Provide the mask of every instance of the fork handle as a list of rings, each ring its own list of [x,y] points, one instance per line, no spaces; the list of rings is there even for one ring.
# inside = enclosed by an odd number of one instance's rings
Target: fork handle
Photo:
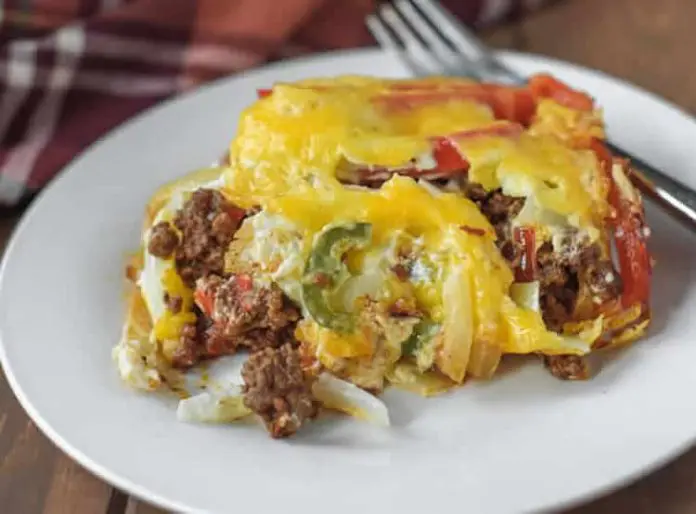
[[[696,230],[696,192],[688,187],[673,179],[641,159],[630,154],[608,141],[607,145],[615,155],[629,159],[633,165],[632,182],[642,193],[664,209],[671,215],[692,230]]]

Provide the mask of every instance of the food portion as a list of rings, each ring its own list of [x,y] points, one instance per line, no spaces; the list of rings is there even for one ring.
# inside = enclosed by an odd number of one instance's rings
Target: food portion
[[[389,384],[426,396],[442,393],[473,379],[491,379],[506,354],[536,354],[555,377],[586,380],[592,372],[589,356],[641,337],[649,322],[651,260],[646,244],[649,234],[640,197],[629,181],[630,163],[613,158],[605,146],[602,118],[592,99],[546,75],[537,75],[523,89],[456,79],[384,80],[354,76],[275,84],[243,113],[225,165],[196,172],[157,191],[147,207],[141,247],[127,269],[132,289],[123,336],[113,353],[122,379],[143,390],[174,390],[183,396],[177,414],[183,421],[226,422],[255,415],[273,437],[290,436],[327,408],[385,425],[389,412],[378,396]],[[187,385],[189,373],[231,355],[248,355],[237,383],[205,384],[195,395]]]

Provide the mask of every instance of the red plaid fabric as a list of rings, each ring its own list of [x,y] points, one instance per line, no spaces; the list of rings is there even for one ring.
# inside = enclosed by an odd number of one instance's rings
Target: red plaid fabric
[[[75,155],[123,121],[162,100],[210,80],[275,59],[308,52],[374,44],[363,24],[363,18],[374,6],[372,0],[0,0],[0,205],[12,206],[24,201],[50,181]],[[469,24],[490,23],[535,7],[544,0],[442,0]]]

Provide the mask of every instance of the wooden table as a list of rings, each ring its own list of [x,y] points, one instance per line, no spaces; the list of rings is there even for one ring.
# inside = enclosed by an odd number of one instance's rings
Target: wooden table
[[[696,0],[563,0],[545,10],[512,25],[497,28],[485,36],[492,45],[553,56],[602,70],[635,83],[667,98],[696,114],[696,73],[693,62],[696,45]],[[41,434],[20,408],[0,373],[0,511],[10,514],[54,513],[79,514],[105,513],[110,514],[161,513],[160,510],[128,497],[87,472],[58,450]],[[696,513],[696,448],[663,469],[622,490],[572,511],[573,514],[627,512],[638,513]],[[5,216],[0,222],[0,243],[3,247],[18,216]]]

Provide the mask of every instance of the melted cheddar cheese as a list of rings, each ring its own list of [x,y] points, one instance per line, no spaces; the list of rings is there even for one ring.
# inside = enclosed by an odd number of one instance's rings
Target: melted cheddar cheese
[[[474,325],[474,342],[496,340],[505,353],[586,353],[590,346],[576,339],[572,341],[547,330],[539,313],[514,303],[508,295],[513,275],[495,245],[495,231],[473,202],[459,194],[435,192],[406,177],[395,175],[378,190],[345,186],[336,179],[337,170],[345,163],[392,169],[432,161],[430,138],[494,126],[498,122],[488,106],[462,99],[396,109],[387,108],[377,100],[400,82],[354,77],[276,85],[271,95],[256,102],[242,114],[237,136],[231,144],[229,168],[225,172],[225,186],[233,201],[245,207],[255,205],[292,223],[301,232],[303,257],[307,257],[316,234],[329,223],[358,221],[372,224],[374,246],[387,244],[397,232],[421,238],[426,255],[445,269],[430,287],[421,288],[418,300],[436,320],[442,316],[441,287],[449,269],[463,269],[471,286],[470,316]],[[470,164],[469,177],[489,190],[501,187],[506,194],[524,197],[537,213],[550,212],[563,224],[598,234],[605,208],[596,159],[591,152],[574,150],[547,128],[557,121],[536,120],[533,127],[517,137],[489,135],[473,138],[452,139]],[[331,346],[337,354],[348,355],[362,348],[354,336],[331,335]],[[559,114],[548,106],[544,109],[557,118]],[[460,228],[465,226],[476,229],[474,233]],[[347,347],[339,352],[336,348],[342,344]],[[428,83],[440,84],[436,78]]]

